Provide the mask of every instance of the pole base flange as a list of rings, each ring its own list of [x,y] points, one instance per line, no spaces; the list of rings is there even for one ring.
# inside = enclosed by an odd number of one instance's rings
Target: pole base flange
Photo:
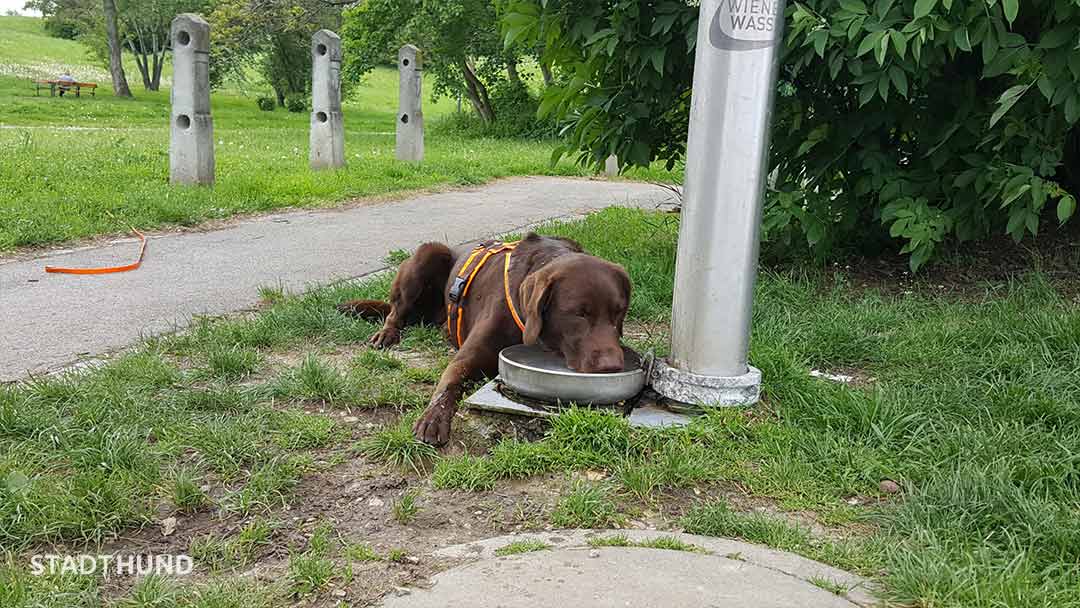
[[[748,365],[748,372],[740,376],[726,377],[700,375],[678,369],[670,366],[666,360],[656,359],[651,374],[652,389],[666,398],[683,403],[699,405],[707,407],[727,407],[753,405],[760,400],[761,371]]]

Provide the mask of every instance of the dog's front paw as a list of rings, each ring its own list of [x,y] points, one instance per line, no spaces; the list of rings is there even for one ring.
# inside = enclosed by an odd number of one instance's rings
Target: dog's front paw
[[[426,409],[413,426],[413,433],[416,439],[433,446],[442,446],[448,442],[454,410],[452,406],[448,406],[435,401]]]
[[[371,338],[370,343],[374,348],[384,349],[392,347],[400,342],[400,332],[394,328],[384,328],[379,331]]]

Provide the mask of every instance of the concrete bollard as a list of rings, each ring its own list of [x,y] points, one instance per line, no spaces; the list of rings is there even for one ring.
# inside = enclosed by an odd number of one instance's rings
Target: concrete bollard
[[[420,50],[412,45],[405,45],[399,51],[398,59],[399,77],[399,108],[396,132],[396,156],[398,160],[418,162],[423,159],[424,149],[423,118],[421,100],[422,68],[422,58]]]
[[[340,72],[342,55],[340,38],[336,33],[323,29],[315,33],[312,38],[312,110],[310,128],[310,147],[309,160],[312,169],[339,168],[345,166],[344,147],[344,131],[341,107]]]
[[[170,34],[172,42],[174,71],[171,95],[170,152],[170,182],[177,184],[213,185],[215,178],[215,168],[212,118],[210,105],[209,56],[210,29],[208,23],[197,14],[180,14],[172,21]]]
[[[606,177],[617,177],[619,174],[619,160],[617,155],[610,155],[606,160],[604,173]]]

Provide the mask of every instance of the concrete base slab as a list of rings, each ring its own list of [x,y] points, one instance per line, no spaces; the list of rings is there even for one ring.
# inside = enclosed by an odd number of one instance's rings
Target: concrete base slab
[[[737,541],[677,533],[637,530],[592,531],[572,530],[533,534],[512,535],[441,549],[436,556],[475,560],[435,576],[428,588],[413,590],[407,595],[384,598],[383,608],[470,607],[536,608],[542,606],[623,607],[660,607],[851,608],[875,604],[864,579],[804,558]],[[695,552],[638,547],[589,547],[590,538],[622,536],[633,544],[670,536],[695,547]],[[524,540],[537,540],[550,546],[546,550],[497,558],[497,549]],[[842,596],[823,589],[821,585],[844,587],[847,591]]]
[[[537,418],[547,418],[558,414],[558,408],[553,406],[548,408],[519,401],[508,397],[499,390],[500,381],[497,377],[466,398],[465,403],[472,409]],[[662,428],[687,425],[692,420],[692,416],[669,408],[653,401],[644,401],[632,408],[626,418],[631,426],[641,427]],[[607,407],[616,411],[623,411],[614,407]]]

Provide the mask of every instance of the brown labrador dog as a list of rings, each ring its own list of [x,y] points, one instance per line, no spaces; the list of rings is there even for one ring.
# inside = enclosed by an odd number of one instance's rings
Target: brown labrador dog
[[[401,265],[391,287],[390,302],[359,300],[337,306],[340,312],[368,319],[385,319],[382,329],[373,336],[370,344],[381,349],[398,344],[403,326],[423,322],[447,326],[448,313],[453,315],[450,342],[460,349],[442,375],[428,407],[414,425],[414,436],[432,445],[442,445],[448,442],[452,418],[466,382],[497,375],[499,351],[519,343],[540,344],[563,355],[569,368],[586,373],[622,371],[625,362],[620,340],[631,293],[631,283],[627,272],[620,266],[588,254],[573,240],[529,234],[511,250],[494,253],[475,275],[456,309],[449,313],[451,294],[463,266],[469,261],[473,247],[454,250],[440,243],[426,243]],[[509,297],[525,329],[520,327],[507,303]],[[461,343],[457,344],[458,310],[461,316]],[[466,277],[474,270],[478,256],[466,271]],[[505,255],[512,255],[507,272],[505,265]]]

